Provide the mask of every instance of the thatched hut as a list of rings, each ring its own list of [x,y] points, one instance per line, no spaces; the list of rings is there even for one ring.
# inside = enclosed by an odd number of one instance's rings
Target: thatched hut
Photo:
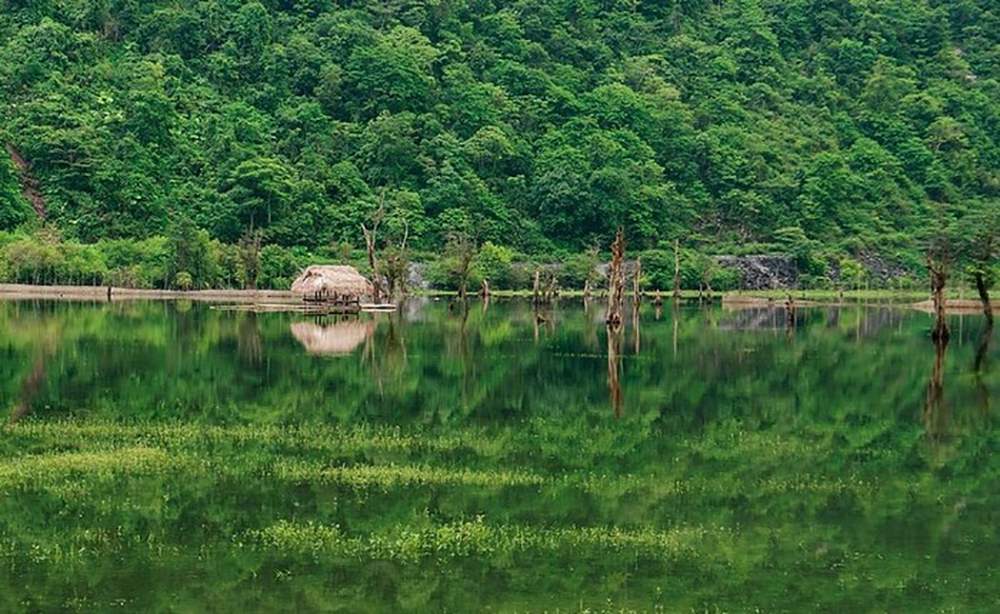
[[[374,290],[372,283],[359,273],[354,267],[341,265],[311,265],[293,283],[291,287],[292,292],[302,295],[306,301],[338,303],[339,304],[357,304],[373,296]]]

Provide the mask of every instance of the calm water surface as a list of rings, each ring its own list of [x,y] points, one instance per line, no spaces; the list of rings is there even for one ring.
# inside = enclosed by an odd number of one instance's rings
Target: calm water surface
[[[1000,611],[1000,466],[996,421],[1000,350],[979,315],[952,317],[953,340],[938,351],[928,338],[930,317],[917,311],[874,304],[800,309],[791,323],[782,310],[645,305],[619,336],[606,334],[602,305],[565,300],[538,315],[524,302],[471,303],[467,309],[442,301],[411,300],[400,312],[341,319],[230,311],[185,303],[0,302],[0,409],[8,417],[0,448],[0,610],[255,611],[717,611]]]

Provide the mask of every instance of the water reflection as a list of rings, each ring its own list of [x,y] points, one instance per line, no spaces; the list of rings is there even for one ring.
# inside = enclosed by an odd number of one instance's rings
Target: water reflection
[[[22,419],[31,413],[33,403],[38,396],[45,382],[47,374],[47,365],[56,354],[59,347],[62,334],[61,323],[55,319],[24,327],[23,332],[31,336],[36,342],[31,361],[31,368],[22,380],[17,396],[9,417],[9,422],[13,424]]]
[[[966,315],[964,336],[955,335],[934,372],[914,357],[928,354],[925,314],[886,306],[797,307],[793,345],[784,338],[785,315],[781,305],[741,309],[670,301],[657,321],[654,301],[628,310],[622,330],[606,330],[603,304],[586,310],[580,301],[562,301],[537,309],[530,302],[493,298],[487,308],[411,298],[396,313],[312,321],[293,314],[256,314],[216,311],[197,304],[180,311],[169,304],[90,305],[72,304],[29,306],[0,303],[0,405],[8,416],[104,411],[206,412],[219,421],[234,411],[267,415],[279,406],[288,420],[302,420],[302,409],[331,406],[329,390],[336,390],[341,413],[308,414],[318,419],[367,420],[377,417],[401,421],[438,420],[444,411],[461,410],[462,419],[514,419],[565,411],[647,417],[655,422],[668,415],[689,416],[706,423],[724,412],[834,411],[860,405],[889,416],[906,413],[911,424],[939,424],[938,398],[967,420],[960,408],[988,407],[1000,384],[989,364],[998,352],[981,317]],[[324,362],[311,357],[356,354],[361,360]]]
[[[989,414],[991,403],[990,391],[986,381],[986,363],[993,332],[993,323],[992,319],[988,319],[985,327],[982,332],[979,340],[973,365],[973,373],[976,390],[980,400],[979,405],[984,416]]]
[[[997,346],[983,320],[967,316],[961,333],[930,355],[925,314],[875,307],[799,308],[793,345],[765,326],[731,327],[738,315],[711,305],[674,304],[656,321],[648,303],[620,333],[568,299],[548,312],[559,326],[544,327],[530,303],[495,298],[487,310],[450,311],[446,302],[406,303],[397,313],[340,320],[304,320],[301,315],[218,312],[196,305],[184,313],[164,304],[0,306],[0,408],[30,410],[40,425],[6,430],[7,486],[17,495],[0,499],[8,566],[0,592],[0,610],[97,609],[131,591],[130,610],[204,609],[204,595],[216,595],[221,609],[286,608],[353,597],[346,610],[437,610],[485,611],[497,595],[527,586],[500,610],[555,609],[578,598],[642,611],[662,609],[624,595],[701,591],[674,609],[696,610],[723,600],[720,610],[973,611],[992,596],[998,494],[995,427],[976,410],[978,399],[998,394]],[[316,355],[333,348],[358,360],[327,360]],[[52,521],[39,523],[39,510],[61,510]],[[340,543],[372,546],[345,555]],[[247,543],[247,535],[269,535],[268,541]]]
[[[926,397],[923,416],[927,436],[933,445],[939,445],[947,436],[948,432],[949,412],[944,400],[944,366],[948,340],[948,336],[939,336],[934,339],[935,355],[930,377],[926,389]]]
[[[258,320],[258,314],[254,312],[245,312],[240,315],[240,320],[238,334],[238,354],[244,363],[253,366],[257,366],[261,364],[263,359],[263,341]]]
[[[607,378],[612,412],[615,418],[620,418],[623,413],[623,396],[621,382],[621,377],[623,368],[621,352],[622,335],[610,324],[606,327],[607,335],[607,364],[608,374]]]
[[[375,320],[346,319],[327,325],[323,325],[313,322],[296,322],[291,324],[290,329],[292,334],[303,346],[309,354],[318,355],[345,355],[351,353],[372,337],[377,325]]]

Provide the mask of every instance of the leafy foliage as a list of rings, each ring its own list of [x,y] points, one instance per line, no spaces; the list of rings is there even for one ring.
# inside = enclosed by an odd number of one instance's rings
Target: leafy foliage
[[[531,253],[606,243],[617,224],[625,225],[633,248],[650,248],[674,238],[696,245],[789,244],[811,275],[822,275],[822,266],[801,249],[823,244],[845,252],[892,250],[884,240],[931,225],[939,208],[955,219],[999,196],[1000,11],[989,0],[815,3],[808,1],[569,3],[552,0],[358,3],[195,0],[93,3],[52,0],[39,3],[8,2],[0,18],[0,133],[30,160],[49,204],[49,217],[70,238],[87,242],[163,235],[175,212],[187,216],[213,239],[233,243],[248,230],[263,230],[265,243],[316,249],[344,239],[359,245],[358,223],[374,209],[378,192],[406,204],[415,249],[441,249],[456,219],[467,220],[479,245],[489,241]],[[0,229],[12,229],[29,218],[7,164],[0,164]]]

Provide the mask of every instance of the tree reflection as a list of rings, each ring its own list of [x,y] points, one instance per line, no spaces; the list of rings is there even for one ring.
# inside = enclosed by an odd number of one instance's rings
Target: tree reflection
[[[38,395],[46,379],[48,361],[56,352],[62,332],[58,325],[54,326],[45,326],[41,332],[39,345],[36,350],[31,370],[23,382],[18,395],[18,399],[11,412],[10,419],[10,424],[14,424],[32,412],[32,404]]]
[[[253,366],[258,366],[262,363],[263,351],[263,345],[257,313],[253,312],[245,312],[240,319],[238,326],[237,347],[238,356],[246,364]]]
[[[634,352],[637,356],[640,352],[641,344],[640,321],[640,304],[638,298],[636,298],[633,305],[632,316],[633,332]]]
[[[991,402],[989,389],[984,380],[984,372],[986,369],[986,361],[993,332],[993,319],[987,319],[985,328],[983,330],[979,340],[973,366],[973,372],[975,385],[980,401],[980,407],[985,415],[989,412]]]
[[[623,415],[623,398],[621,384],[622,363],[621,350],[621,336],[614,326],[606,326],[607,335],[608,386],[613,414],[618,419]]]
[[[947,434],[949,415],[947,407],[944,401],[944,384],[943,380],[944,364],[948,342],[948,336],[944,335],[934,336],[935,356],[930,378],[927,385],[923,419],[926,433],[932,444],[939,444],[943,441]]]

